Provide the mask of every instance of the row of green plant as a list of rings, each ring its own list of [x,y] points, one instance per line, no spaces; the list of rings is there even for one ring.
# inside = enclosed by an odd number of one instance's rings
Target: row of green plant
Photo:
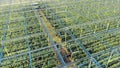
[[[21,8],[21,10],[17,10],[11,11],[10,17],[9,19],[9,23],[7,24],[8,28],[6,33],[6,39],[4,44],[3,57],[3,58],[8,58],[6,59],[2,60],[1,67],[6,68],[29,68],[30,66],[30,58],[28,52],[28,46],[30,46],[30,51],[34,51],[35,52],[31,52],[32,60],[32,64],[33,68],[47,68],[56,67],[58,63],[59,64],[60,64],[58,60],[58,57],[57,57],[55,52],[53,48],[54,47],[46,48],[45,47],[51,46],[50,45],[48,41],[48,38],[46,34],[39,34],[43,32],[43,30],[38,21],[36,16],[35,15],[34,11],[30,11],[31,9],[32,8],[28,8],[26,9],[25,10],[25,15],[23,16],[23,12],[24,12]],[[1,24],[1,32],[0,31],[1,40],[3,40],[4,36],[4,30],[6,29],[2,28],[3,24]],[[1,23],[5,23],[4,19],[0,19],[0,21]],[[41,49],[44,48],[46,49],[40,50],[38,49]],[[10,59],[7,57],[12,57],[11,59]],[[27,31],[27,34],[24,32]],[[26,19],[24,19],[24,17],[25,16]],[[23,55],[20,54],[25,54]],[[13,57],[11,56],[15,56]],[[18,55],[20,56],[17,56]]]
[[[79,26],[71,28],[69,30],[74,36],[75,34],[76,40],[78,37],[78,40],[82,41],[82,42],[84,46],[88,51],[91,55],[99,53],[100,51],[104,51],[103,52],[111,48],[110,47],[110,46],[114,48],[114,47],[119,46],[119,42],[120,40],[116,35],[118,36],[119,34],[119,32],[117,32],[113,35],[108,32],[103,33],[105,32],[102,31],[107,31],[111,29],[114,29],[119,28],[120,22],[119,18],[111,19],[107,20],[103,20],[106,18],[106,19],[111,17],[115,17],[119,16],[119,10],[116,10],[120,7],[114,5],[118,5],[117,2],[112,2],[106,1],[106,3],[104,4],[101,2],[94,2],[91,0],[89,1],[84,1],[80,3],[76,4],[68,5],[68,3],[66,7],[66,5],[67,1],[66,3],[61,5],[55,4],[51,4],[51,2],[45,5],[44,6],[45,2],[42,6],[41,4],[42,10],[46,15],[47,18],[55,29],[58,30],[62,28],[65,28],[58,22],[60,22],[65,25],[66,28],[68,26],[80,25]],[[70,37],[68,33],[62,30],[62,31],[58,32],[60,31],[57,32],[60,37],[62,38],[62,42],[68,43],[66,45],[66,47],[70,53],[71,51],[71,56],[74,60],[75,61],[83,59],[85,56],[86,58],[85,52],[84,54],[83,49],[81,49],[79,45],[77,45],[71,37]],[[110,56],[109,52],[107,52],[105,53],[100,55],[101,58],[97,59],[99,63],[103,66],[107,65],[107,63],[109,55]],[[115,62],[118,56],[116,57],[114,57],[115,55],[111,58],[111,62],[108,63],[108,67],[112,68],[113,67],[118,67],[119,63],[118,61],[116,62]],[[83,64],[87,62],[87,65],[84,66],[88,66],[89,62],[88,60],[77,63],[77,65],[84,63]],[[59,8],[57,7],[65,5],[65,7]],[[94,25],[93,23],[92,25],[93,21],[97,22]],[[96,33],[101,33],[99,32],[103,32],[102,34],[98,34]],[[73,41],[68,42],[66,41],[72,40],[73,40]],[[91,4],[86,4],[88,2]],[[108,2],[109,4],[111,6],[108,6]],[[104,43],[107,42],[108,44]],[[101,6],[105,5],[104,6],[104,7]],[[105,57],[103,56],[104,54],[105,56]],[[61,12],[64,11],[66,12]],[[107,59],[107,60],[103,60],[106,59]],[[114,62],[116,63],[112,63],[113,62]],[[84,67],[83,65],[82,67]],[[101,5],[102,4],[104,5]],[[114,10],[113,8],[114,7]],[[91,34],[93,35],[90,35]],[[80,38],[82,39],[79,39]]]

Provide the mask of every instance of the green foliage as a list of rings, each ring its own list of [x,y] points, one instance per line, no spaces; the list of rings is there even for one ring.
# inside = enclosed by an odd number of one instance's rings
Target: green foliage
[[[115,29],[120,27],[120,20],[118,16],[119,16],[120,12],[118,9],[120,8],[118,5],[117,1],[105,1],[105,3],[99,0],[96,1],[92,0],[77,0],[69,2],[66,0],[62,4],[62,0],[55,0],[57,1],[47,2],[40,3],[40,7],[52,25],[56,30],[57,35],[61,38],[63,43],[66,43],[66,47],[67,49],[71,54],[70,58],[73,58],[73,62],[76,61],[75,65],[84,64],[82,67],[87,68],[89,64],[90,60],[83,58],[87,58],[86,54],[85,53],[78,44],[76,44],[69,34],[64,31],[65,30],[69,30],[79,41],[82,41],[82,43],[86,49],[91,55],[98,54],[99,57],[94,56],[97,61],[102,65],[105,66],[107,63],[110,53],[109,51],[105,51],[110,49],[110,46],[114,48],[120,44],[120,31],[118,30],[114,32],[106,32],[111,29]],[[43,68],[50,68],[55,67],[59,64],[60,64],[58,60],[59,59],[56,55],[52,47],[41,50],[39,50],[38,49],[44,48],[49,46],[49,42],[48,39],[47,34],[40,34],[44,32],[42,27],[39,22],[38,19],[35,14],[30,5],[26,5],[28,6],[22,6],[25,7],[23,12],[23,8],[22,10],[20,6],[13,6],[10,8],[14,9],[18,9],[10,11],[9,20],[7,18],[7,14],[9,13],[7,8],[3,9],[6,11],[0,12],[0,37],[1,37],[0,41],[2,41],[4,37],[4,33],[6,30],[6,39],[4,44],[4,48],[3,52],[4,56],[3,58],[14,56],[13,58],[3,60],[1,64],[3,68],[10,68],[14,67],[14,68],[18,67],[23,68],[23,67],[28,68],[30,63],[29,60],[27,43],[27,37],[28,39],[28,43],[30,46],[31,51],[35,52],[31,52],[32,59],[33,63],[32,63],[34,67],[38,68],[42,67]],[[109,62],[108,65],[110,68],[114,68],[118,66],[119,66],[119,61],[116,62],[116,60],[119,60],[119,55],[118,57],[116,53],[114,55]],[[59,22],[64,23],[65,27],[60,24]],[[101,51],[105,53],[99,54]],[[25,53],[23,56],[19,54]],[[14,57],[16,56],[16,55],[20,55],[21,56]],[[2,52],[2,49],[0,49],[0,52]],[[61,4],[55,4],[57,3],[61,3]],[[63,29],[67,27],[69,28],[65,29]],[[27,34],[24,32],[27,31]],[[98,36],[96,38],[95,34],[96,35]],[[105,41],[106,42],[108,43],[106,45]],[[93,67],[96,65],[92,65]],[[38,50],[39,51],[36,51],[34,50]],[[0,46],[2,46],[1,43]],[[53,12],[50,11],[52,10]],[[64,30],[60,30],[61,29],[62,29]]]

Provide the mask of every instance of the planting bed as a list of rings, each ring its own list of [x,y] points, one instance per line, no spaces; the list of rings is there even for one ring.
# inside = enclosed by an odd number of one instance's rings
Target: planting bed
[[[12,3],[6,6],[0,6],[1,7],[0,12],[0,35],[1,37],[0,42],[1,40],[0,47],[0,67],[3,68],[51,68],[58,67],[63,68],[61,67],[84,68],[113,68],[120,67],[119,57],[120,57],[120,25],[120,4],[119,6],[120,1],[118,0],[107,0],[103,1],[99,0],[93,1],[95,0],[75,0],[71,1],[65,0],[44,0],[36,1],[35,3],[29,0],[28,3],[25,3],[20,0],[18,5],[17,3],[17,5],[12,4]]]

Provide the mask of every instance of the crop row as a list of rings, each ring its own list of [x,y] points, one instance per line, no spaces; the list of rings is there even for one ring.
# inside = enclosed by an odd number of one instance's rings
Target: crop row
[[[4,18],[2,19],[0,19],[1,24],[0,28],[1,27],[0,33],[1,39],[2,40],[4,41],[4,50],[2,51],[3,55],[3,59],[1,63],[1,66],[4,68],[12,67],[15,68],[25,68],[23,67],[28,68],[30,67],[30,58],[32,61],[32,66],[35,68],[42,68],[40,67],[47,68],[56,67],[58,63],[59,64],[60,64],[57,57],[55,52],[54,51],[53,47],[49,47],[49,45],[48,38],[46,34],[39,34],[44,32],[36,17],[33,11],[27,11],[31,9],[26,9],[24,13],[24,11],[17,12],[17,11],[18,10],[9,12],[11,13],[9,17],[9,22],[5,23],[6,21],[5,15],[1,17]],[[29,57],[29,46],[30,48],[30,54],[32,58]],[[6,24],[8,28],[2,27],[2,26],[6,26]],[[4,35],[6,29],[6,37]],[[7,38],[5,39],[7,40],[3,40],[3,38]],[[10,60],[9,57],[12,57]],[[1,46],[3,45],[1,44],[0,44]],[[46,49],[41,49],[44,48]],[[27,31],[27,35],[26,33]],[[5,18],[5,21],[4,19]],[[48,47],[50,48],[47,48]],[[32,52],[33,51],[35,52]]]
[[[68,5],[66,9],[66,4],[64,4],[65,6],[65,8],[57,8],[62,5],[52,4],[39,5],[43,8],[39,8],[45,13],[47,18],[55,29],[58,30],[65,27],[77,24],[81,25],[80,26],[73,28],[72,28],[68,30],[66,28],[66,31],[70,31],[76,38],[81,38],[77,40],[82,41],[82,43],[86,49],[90,54],[96,54],[100,52],[101,51],[105,51],[111,47],[113,48],[119,45],[120,41],[119,36],[119,32],[115,32],[115,34],[113,35],[108,32],[100,34],[96,34],[100,32],[109,30],[119,28],[120,22],[119,18],[118,18],[107,20],[103,20],[104,18],[114,17],[118,16],[120,12],[119,12],[118,8],[120,8],[114,5],[118,3],[116,2],[115,1],[111,8],[111,6],[107,6],[109,2],[106,2],[104,8],[101,8],[100,5],[103,2],[91,2],[91,4],[86,4],[86,2],[84,3],[82,4],[82,3],[78,5],[76,3],[77,7],[73,5],[69,6]],[[85,54],[78,44],[75,43],[74,40],[69,42],[70,43],[66,42],[72,39],[68,33],[62,30],[63,31],[58,32],[58,37],[59,35],[62,39],[63,40],[61,41],[66,43],[66,48],[67,48],[70,53],[71,51],[71,56],[74,60],[75,61],[82,59],[87,56]],[[107,63],[108,58],[107,59],[107,60],[103,60],[110,56],[110,53],[112,52],[107,52],[98,56],[102,57],[97,61],[103,66],[107,65]],[[112,59],[116,57],[117,58],[119,57],[115,55],[111,58],[111,62],[108,63],[108,67],[117,67],[117,65],[118,64],[114,65],[113,64],[118,63],[119,65],[119,62],[114,59]],[[85,66],[89,66],[88,65],[89,62],[87,59],[86,61],[84,61],[77,63],[78,65],[84,63],[88,62]],[[98,23],[87,25],[88,24],[92,22],[93,21],[97,21],[95,20],[99,20]],[[110,65],[112,61],[116,61],[116,62],[111,65]],[[112,11],[112,7],[115,7],[114,12]],[[103,11],[106,11],[106,7],[107,8],[110,10],[106,12]],[[85,6],[81,8],[81,5],[84,5]],[[63,11],[68,11],[65,13],[61,11]],[[82,26],[83,23],[87,23],[86,24]],[[88,9],[88,6],[92,6],[90,7]],[[107,56],[105,57],[102,56],[105,55]],[[86,37],[83,36],[87,35],[86,36]],[[51,8],[54,7],[56,8]],[[94,7],[94,11],[93,9]],[[103,21],[101,21],[102,19]],[[84,37],[82,38],[80,37]],[[97,6],[94,6],[95,5]],[[80,9],[77,9],[78,8]],[[59,13],[60,12],[62,13]]]

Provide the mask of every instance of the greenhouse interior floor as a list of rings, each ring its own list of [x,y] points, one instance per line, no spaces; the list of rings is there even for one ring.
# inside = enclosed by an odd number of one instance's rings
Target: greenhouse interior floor
[[[0,42],[1,40],[0,47],[0,68],[119,68],[120,66],[120,0],[67,0],[0,0],[0,38],[1,36]]]

